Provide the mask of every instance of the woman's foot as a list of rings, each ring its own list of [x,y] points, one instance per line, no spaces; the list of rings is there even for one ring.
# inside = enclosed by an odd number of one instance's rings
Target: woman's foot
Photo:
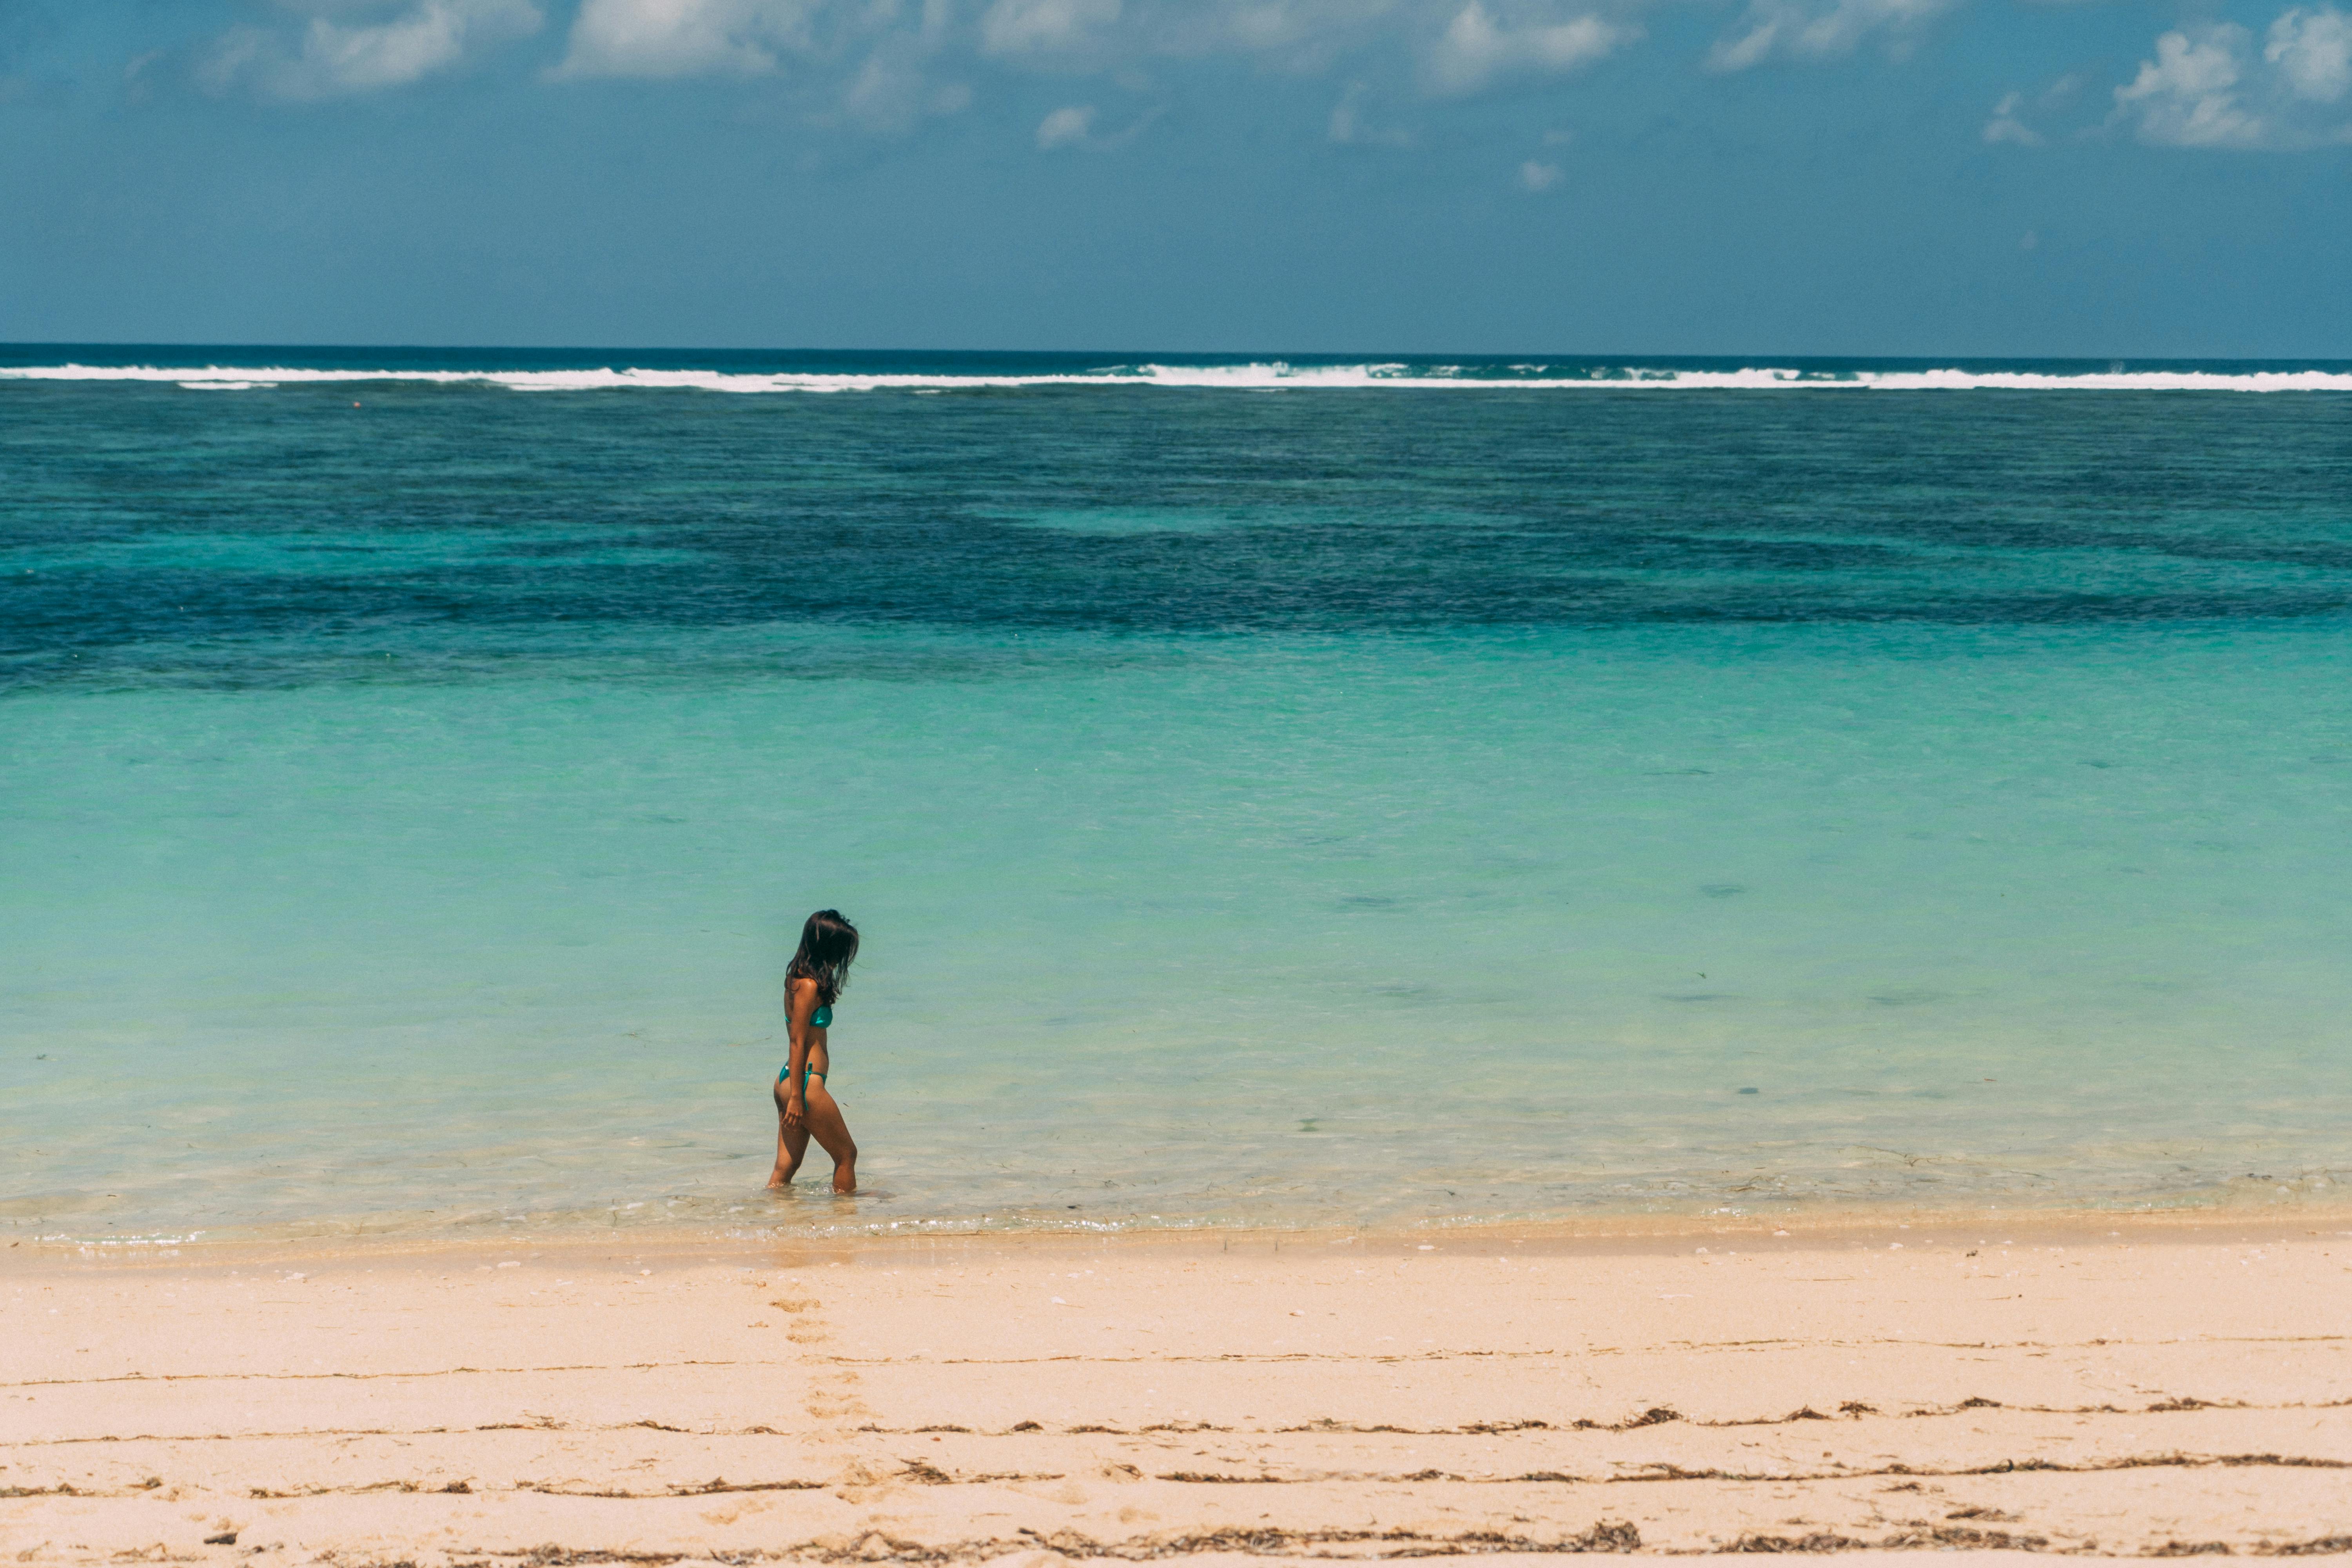
[[[847,1195],[855,1193],[857,1188],[854,1164],[836,1164],[833,1175],[833,1192],[837,1195]]]

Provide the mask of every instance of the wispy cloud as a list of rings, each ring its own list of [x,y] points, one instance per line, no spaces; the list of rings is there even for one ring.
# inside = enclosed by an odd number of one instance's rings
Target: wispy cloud
[[[2012,91],[1998,101],[1982,131],[1982,140],[1989,144],[2011,143],[2028,146],[2040,146],[2046,139],[2018,118],[2023,104],[2023,94]]]
[[[1424,66],[1430,84],[1441,93],[1456,94],[1476,90],[1499,75],[1517,71],[1562,72],[1602,58],[1638,32],[1591,13],[1559,17],[1540,16],[1496,16],[1483,0],[1466,0],[1426,52]]]
[[[2258,55],[2251,31],[2231,22],[2168,31],[2157,39],[2154,58],[2141,62],[2133,81],[2115,89],[2111,125],[2127,125],[2140,141],[2152,145],[2242,151],[2289,151],[2352,142],[2352,121],[2335,107],[2352,88],[2352,19],[2330,6],[2289,9],[2273,22]]]
[[[1035,55],[1067,54],[1084,50],[1097,40],[1101,34],[1119,22],[1123,9],[1121,0],[994,0],[982,16],[980,29],[982,50],[994,55]]]
[[[313,100],[404,87],[457,67],[485,49],[538,32],[544,20],[533,0],[418,0],[403,7],[378,7],[380,20],[345,23],[323,14],[313,14],[294,37],[275,27],[236,27],[215,40],[198,59],[198,83],[216,94],[246,89],[280,100]],[[315,4],[303,7],[319,13],[327,7]],[[339,5],[332,9],[347,14],[352,7]]]
[[[609,78],[673,79],[709,76],[764,77],[794,71],[809,121],[818,124],[851,123],[874,132],[904,132],[929,117],[958,113],[973,100],[972,88],[940,62],[959,36],[956,0],[583,0],[572,28],[563,58],[551,74],[560,80]]]
[[[571,32],[567,51],[555,74],[565,77],[679,77],[711,73],[760,74],[778,69],[781,56],[809,51],[814,45],[812,27],[823,0],[583,0]]]
[[[1979,135],[1987,145],[2011,145],[2028,148],[2044,146],[2055,133],[2080,134],[2083,129],[2078,122],[2070,132],[2062,128],[2053,129],[2053,122],[2078,110],[2086,79],[2071,72],[2055,79],[2037,93],[2011,90],[1994,103]]]
[[[930,68],[938,50],[937,37],[919,32],[888,34],[874,45],[841,92],[841,104],[847,116],[871,130],[904,132],[928,116],[955,114],[969,106],[974,94],[967,82],[934,80]]]
[[[1820,59],[1849,55],[1874,35],[1883,38],[1888,50],[1899,55],[1912,47],[1921,28],[1957,4],[1958,0],[1833,0],[1826,5],[1807,4],[1805,0],[1752,0],[1734,32],[1717,40],[1706,58],[1706,68],[1717,72],[1740,72],[1773,59]]]
[[[1038,123],[1034,139],[1040,152],[1051,152],[1065,148],[1077,148],[1095,153],[1108,153],[1122,148],[1140,137],[1160,118],[1164,106],[1150,106],[1133,115],[1122,128],[1107,132],[1097,128],[1100,117],[1096,105],[1070,105],[1052,110]]]
[[[1529,159],[1519,164],[1517,172],[1517,182],[1523,189],[1532,195],[1550,190],[1559,184],[1562,174],[1559,165]]]
[[[1093,105],[1060,107],[1047,114],[1037,127],[1034,139],[1039,151],[1049,151],[1066,146],[1083,145],[1089,138],[1097,110]]]

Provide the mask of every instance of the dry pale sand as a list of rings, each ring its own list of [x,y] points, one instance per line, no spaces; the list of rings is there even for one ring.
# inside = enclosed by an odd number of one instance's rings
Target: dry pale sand
[[[388,1563],[1332,1555],[1819,1549],[2290,1552],[2352,1550],[2352,1227],[2347,1219],[2200,1225],[2018,1218],[1774,1233],[1754,1225],[1609,1239],[1504,1229],[1392,1236],[802,1244],[614,1245],[99,1260],[0,1249],[0,1553],[29,1563],[124,1558]]]

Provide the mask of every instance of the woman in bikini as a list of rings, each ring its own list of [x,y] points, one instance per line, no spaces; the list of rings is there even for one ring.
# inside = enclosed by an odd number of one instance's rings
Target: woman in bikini
[[[812,1135],[834,1160],[833,1191],[844,1194],[855,1192],[856,1148],[838,1106],[825,1085],[830,1064],[826,1037],[834,1003],[845,985],[847,971],[858,950],[858,931],[835,910],[820,910],[807,918],[798,949],[787,968],[785,995],[790,1042],[790,1056],[772,1089],[780,1119],[776,1163],[766,1186],[776,1190],[789,1184],[800,1166]]]

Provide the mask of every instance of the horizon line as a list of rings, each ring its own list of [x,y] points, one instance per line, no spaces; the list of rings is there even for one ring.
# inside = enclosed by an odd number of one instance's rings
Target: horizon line
[[[1737,362],[1744,365],[1874,364],[1921,366],[2065,364],[2111,366],[2148,365],[2337,366],[2352,369],[2352,358],[2107,353],[1874,353],[1728,352],[1699,353],[1576,350],[1215,349],[775,346],[718,346],[706,344],[520,343],[327,341],[90,339],[0,340],[0,356],[40,351],[280,351],[312,354],[347,350],[410,353],[616,354],[876,357],[918,355],[1102,360],[1123,363],[1159,359],[1220,359],[1257,363],[1297,361],[1417,362],[1540,360],[1550,363],[1655,364]]]

